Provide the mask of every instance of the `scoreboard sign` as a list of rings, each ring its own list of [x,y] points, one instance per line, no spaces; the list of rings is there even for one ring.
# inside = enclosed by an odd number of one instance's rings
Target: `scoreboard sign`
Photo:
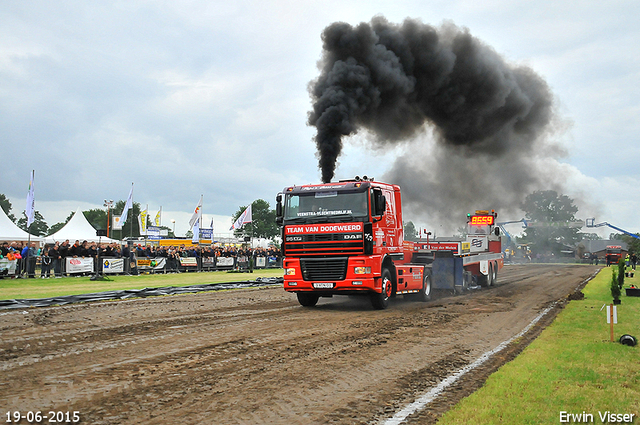
[[[471,217],[470,224],[473,225],[493,225],[494,223],[494,216],[492,215],[475,215]]]

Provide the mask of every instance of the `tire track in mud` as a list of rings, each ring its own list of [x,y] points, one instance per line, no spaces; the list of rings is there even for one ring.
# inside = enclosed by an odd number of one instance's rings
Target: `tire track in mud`
[[[312,424],[317,423],[367,423],[391,416],[399,408],[487,350],[522,329],[524,323],[549,304],[573,291],[581,276],[592,273],[593,269],[561,266],[517,266],[504,268],[498,286],[455,297],[448,296],[426,303],[392,299],[390,310],[372,311],[366,302],[344,298],[322,299],[316,308],[303,308],[279,287],[118,302],[29,310],[27,315],[15,314],[3,316],[0,357],[6,381],[0,388],[0,402],[10,410],[80,410],[83,423],[162,423],[183,422]],[[446,410],[450,404],[439,401],[415,418],[418,424]],[[473,389],[480,375],[458,383],[446,401]]]

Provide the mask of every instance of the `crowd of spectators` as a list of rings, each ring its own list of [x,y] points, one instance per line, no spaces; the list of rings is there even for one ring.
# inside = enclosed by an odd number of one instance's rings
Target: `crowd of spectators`
[[[48,244],[40,248],[33,241],[30,245],[26,242],[4,242],[0,248],[0,258],[6,257],[11,260],[17,260],[16,274],[36,278],[36,264],[40,262],[40,278],[54,277],[59,278],[65,275],[65,258],[72,257],[93,258],[96,270],[98,266],[98,258],[128,258],[132,260],[136,258],[166,258],[171,270],[177,270],[179,259],[184,257],[207,258],[230,257],[252,259],[254,262],[256,257],[276,258],[276,264],[280,264],[281,255],[279,250],[275,247],[263,248],[255,248],[228,246],[160,246],[137,244],[130,249],[129,245],[116,243],[104,244],[77,240],[72,245],[68,239],[62,243]]]

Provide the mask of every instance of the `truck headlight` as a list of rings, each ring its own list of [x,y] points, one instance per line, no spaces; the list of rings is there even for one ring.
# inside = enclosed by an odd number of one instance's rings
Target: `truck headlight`
[[[286,268],[284,272],[285,275],[295,275],[295,268]]]
[[[354,273],[357,274],[371,274],[371,267],[355,267],[354,269]]]

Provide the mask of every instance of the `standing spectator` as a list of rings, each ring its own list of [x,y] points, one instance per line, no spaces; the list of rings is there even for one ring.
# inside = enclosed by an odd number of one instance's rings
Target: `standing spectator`
[[[41,278],[49,278],[50,274],[52,259],[50,255],[50,250],[48,246],[45,246],[41,256]]]
[[[76,240],[74,244],[69,248],[68,255],[69,256],[76,258],[82,256],[81,251],[82,253],[82,249],[80,245],[79,240]]]
[[[27,275],[28,273],[27,269],[28,267],[29,248],[28,244],[24,244],[21,249],[20,253],[21,263],[21,270],[20,275]]]
[[[62,257],[59,248],[59,242],[56,242],[49,252],[50,258],[51,256],[54,273],[54,278],[60,278],[62,274],[61,272],[62,268],[61,269],[62,263]]]
[[[61,266],[62,272],[66,277],[66,258],[70,256],[71,256],[70,251],[70,244],[68,239],[60,245],[59,250],[61,258]]]
[[[631,263],[633,271],[634,270],[636,270],[637,259],[637,255],[634,253],[633,253],[630,258]]]
[[[38,249],[35,242],[32,242],[30,247],[28,249],[27,272],[28,278],[35,278],[35,274],[36,262],[38,255]]]

